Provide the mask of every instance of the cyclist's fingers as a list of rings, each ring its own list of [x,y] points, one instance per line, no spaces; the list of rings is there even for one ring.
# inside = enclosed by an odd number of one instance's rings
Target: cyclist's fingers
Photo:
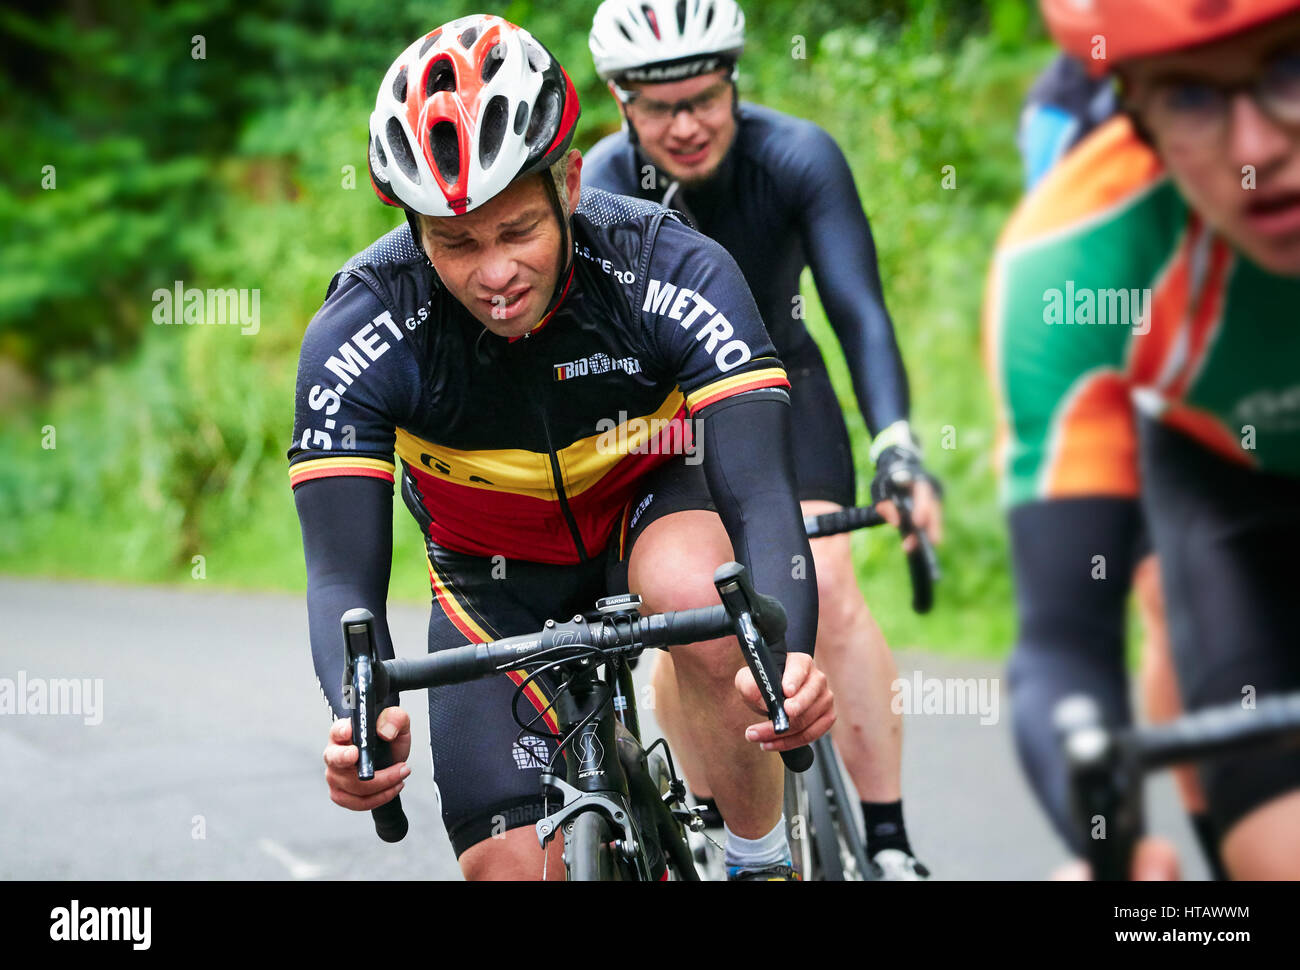
[[[336,768],[330,767],[326,772],[326,779],[331,791],[341,791],[354,796],[363,797],[388,789],[402,782],[410,773],[408,766],[403,761],[376,772],[374,777],[366,782],[357,778],[355,767]]]
[[[875,504],[875,509],[885,520],[890,525],[896,528],[900,525],[900,517],[897,508],[893,502],[888,500],[882,500]]]
[[[739,669],[734,679],[735,686],[745,702],[751,709],[759,713],[766,714],[766,708],[759,689],[748,666]]]
[[[774,751],[784,751],[810,744],[828,732],[834,723],[836,718],[833,713],[824,716],[802,731],[791,731],[776,737],[772,740],[760,743],[763,750]]]
[[[338,744],[347,745],[351,740],[351,721],[350,717],[337,718],[332,724],[330,731],[330,740]]]
[[[380,737],[388,741],[392,741],[401,734],[410,734],[410,714],[398,705],[382,710],[376,723],[376,730]]]
[[[782,681],[782,687],[785,694],[785,710],[792,718],[809,709],[824,694],[829,694],[828,681],[823,671],[816,667],[811,658],[804,654],[791,655],[787,661],[787,672]],[[792,674],[791,667],[795,668]]]
[[[783,734],[778,735],[770,720],[764,720],[748,726],[745,733],[746,740],[762,744],[773,742],[782,739],[807,735],[815,727],[821,725],[829,726],[835,719],[834,704],[829,702],[824,705],[819,705],[797,721],[792,719],[790,729]],[[821,732],[813,732],[810,739],[818,737]]]
[[[918,529],[923,530],[932,543],[942,542],[942,505],[929,481],[919,480],[914,489],[914,503],[913,520]]]
[[[403,782],[376,793],[364,796],[360,796],[347,792],[331,788],[331,800],[343,807],[355,811],[364,811],[371,810],[389,802],[405,787]]]
[[[350,767],[354,767],[359,757],[359,749],[355,745],[330,742],[323,751],[323,759],[328,769],[342,769]]]
[[[788,702],[786,706],[787,713],[790,717],[792,730],[802,730],[807,724],[814,723],[822,717],[834,711],[834,695],[829,689],[816,697],[806,706],[798,707],[792,712]]]

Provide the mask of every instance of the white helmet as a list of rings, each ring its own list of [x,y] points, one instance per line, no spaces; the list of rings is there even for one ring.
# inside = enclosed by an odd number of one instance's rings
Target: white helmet
[[[486,203],[517,179],[548,168],[567,152],[579,115],[578,95],[561,65],[526,31],[496,16],[475,15],[448,22],[410,45],[393,63],[380,86],[370,124],[369,166],[374,190],[384,202],[430,216],[459,216]]]
[[[745,17],[735,0],[604,0],[596,12],[589,38],[589,45],[598,75],[604,80],[656,83],[674,81],[733,65],[743,50]]]

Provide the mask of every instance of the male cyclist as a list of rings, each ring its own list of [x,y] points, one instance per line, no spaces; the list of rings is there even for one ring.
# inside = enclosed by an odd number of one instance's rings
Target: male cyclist
[[[446,24],[413,43],[394,62],[380,85],[369,128],[371,182],[382,201],[403,208],[408,221],[353,258],[336,274],[302,344],[290,471],[306,552],[311,643],[317,676],[334,714],[342,719],[340,615],[353,606],[374,612],[382,655],[393,656],[383,614],[391,556],[391,491],[399,459],[402,495],[426,539],[434,601],[429,630],[430,651],[535,630],[548,618],[586,610],[615,583],[628,582],[653,612],[716,602],[711,571],[733,556],[751,568],[757,588],[779,598],[789,614],[785,687],[793,728],[778,739],[769,724],[752,724],[759,697],[731,638],[678,650],[694,737],[729,816],[742,820],[727,851],[733,879],[784,879],[790,876],[781,811],[781,763],[772,752],[810,741],[830,728],[833,700],[811,658],[816,626],[816,580],[792,576],[791,562],[809,552],[795,493],[786,379],[743,278],[724,250],[659,207],[581,186],[581,155],[569,149],[580,110],[574,88],[560,64],[527,32],[495,16],[468,16]],[[550,741],[518,736],[510,705],[521,675],[517,673],[429,692],[433,763],[444,822],[466,878],[537,878],[544,865],[532,826],[543,814],[539,775],[555,752]],[[325,754],[331,799],[358,812],[391,801],[409,773],[410,720],[400,707],[389,707],[377,722],[397,761],[369,782],[358,782],[349,722],[335,722]],[[718,513],[694,511],[661,520],[654,535],[628,522],[647,492],[692,469],[674,443],[685,433],[693,444]],[[524,696],[546,717],[556,684],[542,682]],[[549,872],[562,875],[557,846]]]
[[[595,15],[589,41],[597,72],[621,106],[624,130],[601,141],[587,154],[587,183],[675,208],[728,250],[743,271],[790,378],[799,497],[805,514],[820,514],[856,504],[855,471],[845,421],[817,346],[805,326],[799,283],[803,268],[811,266],[821,299],[848,361],[859,406],[875,440],[869,452],[877,468],[871,496],[880,501],[886,481],[915,483],[915,523],[938,541],[941,510],[908,423],[907,378],[881,292],[873,239],[845,159],[832,137],[814,124],[739,100],[734,80],[744,41],[744,15],[733,0],[604,0]],[[819,590],[818,661],[834,687],[841,716],[833,735],[863,802],[868,851],[887,879],[917,879],[928,874],[913,856],[904,824],[900,789],[901,717],[889,704],[898,669],[856,583],[848,535],[813,540]],[[682,738],[688,713],[676,703],[672,659],[659,657],[655,671],[656,715],[680,755],[697,796],[704,792],[704,775]],[[692,495],[659,495],[644,514],[651,517],[698,506],[698,490]],[[896,522],[892,503],[881,507]]]
[[[1060,163],[1023,202],[1002,236],[991,275],[986,312],[989,358],[1001,404],[1000,461],[1009,516],[1021,628],[1010,668],[1016,736],[1023,765],[1052,822],[1077,852],[1083,848],[1069,821],[1064,762],[1050,721],[1056,702],[1072,692],[1090,692],[1116,724],[1129,719],[1123,651],[1124,604],[1139,523],[1145,521],[1158,557],[1180,694],[1188,710],[1300,689],[1300,657],[1295,648],[1300,612],[1290,551],[1300,536],[1300,124],[1300,0],[1240,0],[1211,5],[1187,0],[1042,0],[1051,33],[1094,74],[1117,78],[1124,115],[1100,127]],[[1198,766],[1225,869],[1235,878],[1300,878],[1300,755],[1290,751],[1233,755]],[[1136,876],[1170,876],[1175,869],[1166,844],[1148,838],[1138,852]]]
[[[1033,83],[1021,113],[1017,139],[1025,169],[1026,187],[1032,189],[1069,151],[1120,110],[1116,88],[1110,76],[1092,76],[1083,61],[1061,52]],[[1140,692],[1145,715],[1151,722],[1168,722],[1183,713],[1174,672],[1155,556],[1151,554],[1145,526],[1139,526],[1135,545],[1132,584],[1145,636],[1141,645]],[[1194,768],[1181,766],[1172,771],[1200,846],[1216,879],[1225,878],[1200,784]]]

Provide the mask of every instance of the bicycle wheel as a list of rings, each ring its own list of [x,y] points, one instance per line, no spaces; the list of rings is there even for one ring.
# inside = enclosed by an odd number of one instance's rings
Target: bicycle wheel
[[[619,881],[625,878],[612,846],[613,836],[612,829],[608,821],[598,810],[581,811],[573,820],[571,831],[566,833],[565,855],[569,881]]]
[[[807,809],[806,822],[813,859],[811,879],[825,881],[844,881],[845,877],[840,838],[837,828],[835,814],[832,808],[825,772],[835,768],[819,757],[817,762],[809,772],[805,785],[807,796]]]
[[[808,800],[803,775],[785,770],[785,779],[783,811],[786,822],[787,838],[790,846],[793,866],[804,881],[815,879],[812,843],[809,832],[808,811]]]

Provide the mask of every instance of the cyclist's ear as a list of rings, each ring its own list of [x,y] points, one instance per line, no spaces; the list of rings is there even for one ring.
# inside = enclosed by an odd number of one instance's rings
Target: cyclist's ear
[[[577,208],[580,200],[581,184],[581,171],[583,163],[582,153],[576,148],[568,151],[567,170],[565,174],[570,216]]]

